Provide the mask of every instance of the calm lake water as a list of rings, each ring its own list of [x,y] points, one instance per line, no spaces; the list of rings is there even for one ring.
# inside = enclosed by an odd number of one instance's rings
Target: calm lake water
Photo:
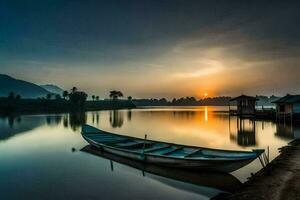
[[[251,174],[262,168],[258,159],[247,166],[230,174],[206,173],[193,173],[186,171],[167,170],[163,168],[150,167],[144,168],[137,163],[130,162],[111,157],[90,154],[87,142],[80,135],[81,125],[86,123],[107,131],[143,138],[146,133],[149,139],[189,145],[236,150],[250,150],[254,148],[270,148],[270,159],[274,159],[278,154],[278,148],[286,144],[299,134],[298,128],[287,125],[277,125],[271,122],[263,121],[254,122],[247,120],[239,121],[234,117],[229,118],[227,113],[217,111],[224,111],[228,107],[199,107],[195,108],[159,108],[110,111],[88,112],[84,114],[26,115],[0,118],[0,190],[1,199],[153,199],[208,199],[222,192],[229,192],[247,179]]]

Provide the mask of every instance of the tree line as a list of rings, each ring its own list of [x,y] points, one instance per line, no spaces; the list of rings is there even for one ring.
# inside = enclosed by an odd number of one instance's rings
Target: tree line
[[[222,96],[224,97],[216,97],[210,98],[198,99],[194,97],[189,97],[173,98],[172,100],[168,100],[165,98],[155,99],[157,98],[143,99],[134,99],[132,100],[135,105],[138,106],[191,106],[210,105],[218,105],[223,106],[228,105],[229,101],[232,98],[230,97]]]

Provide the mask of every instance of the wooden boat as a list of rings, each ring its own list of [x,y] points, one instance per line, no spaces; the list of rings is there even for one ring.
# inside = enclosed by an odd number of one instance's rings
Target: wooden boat
[[[186,190],[190,192],[194,192],[196,191],[192,191],[195,187],[185,187],[181,184],[174,185],[171,181],[169,182],[162,178],[161,177],[178,181],[191,184],[197,186],[205,188],[204,191],[198,190],[196,192],[205,193],[206,187],[216,189],[224,192],[228,192],[232,193],[239,189],[243,185],[237,178],[232,175],[228,173],[219,172],[199,171],[197,172],[189,170],[183,169],[166,167],[158,165],[141,162],[134,160],[115,155],[104,151],[100,151],[92,145],[88,145],[81,149],[81,151],[106,159],[110,161],[111,170],[114,171],[113,161],[142,171],[143,176],[149,177],[164,183],[182,190]],[[155,175],[157,176],[150,176]]]
[[[82,128],[82,135],[85,140],[93,146],[98,148],[104,151],[131,159],[153,164],[177,168],[183,168],[191,170],[203,170],[227,172],[232,172],[248,164],[254,160],[264,152],[263,148],[250,151],[239,151],[221,150],[176,144],[162,142],[125,136],[103,131],[88,125],[84,125]]]

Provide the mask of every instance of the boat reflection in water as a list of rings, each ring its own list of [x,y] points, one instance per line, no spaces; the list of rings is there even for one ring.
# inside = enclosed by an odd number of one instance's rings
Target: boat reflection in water
[[[137,169],[142,170],[142,175],[155,180],[172,187],[186,191],[195,193],[200,194],[207,197],[212,197],[221,192],[231,193],[238,189],[242,184],[239,180],[232,175],[227,173],[216,172],[198,171],[198,172],[166,167],[150,164],[143,163],[122,157],[102,151],[90,145],[88,145],[80,150],[109,160],[112,172],[114,170],[113,161]]]

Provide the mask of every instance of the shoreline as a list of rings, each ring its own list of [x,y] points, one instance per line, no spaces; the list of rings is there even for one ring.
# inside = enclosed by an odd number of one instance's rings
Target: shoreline
[[[63,99],[57,100],[30,99],[11,100],[7,99],[0,98],[0,114],[8,115],[13,114],[22,114],[26,113],[30,114],[53,113],[62,113],[81,112],[92,111],[103,110],[130,109],[137,108],[131,101],[127,100],[119,100],[115,101],[109,100],[89,101],[85,102],[83,106],[79,107],[73,104],[68,101]]]
[[[247,199],[268,200],[270,199],[275,200],[291,200],[300,199],[300,139],[296,139],[291,142],[286,146],[279,149],[280,153],[278,157],[277,157],[266,166],[256,173],[245,182],[240,189],[236,192],[232,194],[221,194],[213,198],[213,200],[249,200]]]

